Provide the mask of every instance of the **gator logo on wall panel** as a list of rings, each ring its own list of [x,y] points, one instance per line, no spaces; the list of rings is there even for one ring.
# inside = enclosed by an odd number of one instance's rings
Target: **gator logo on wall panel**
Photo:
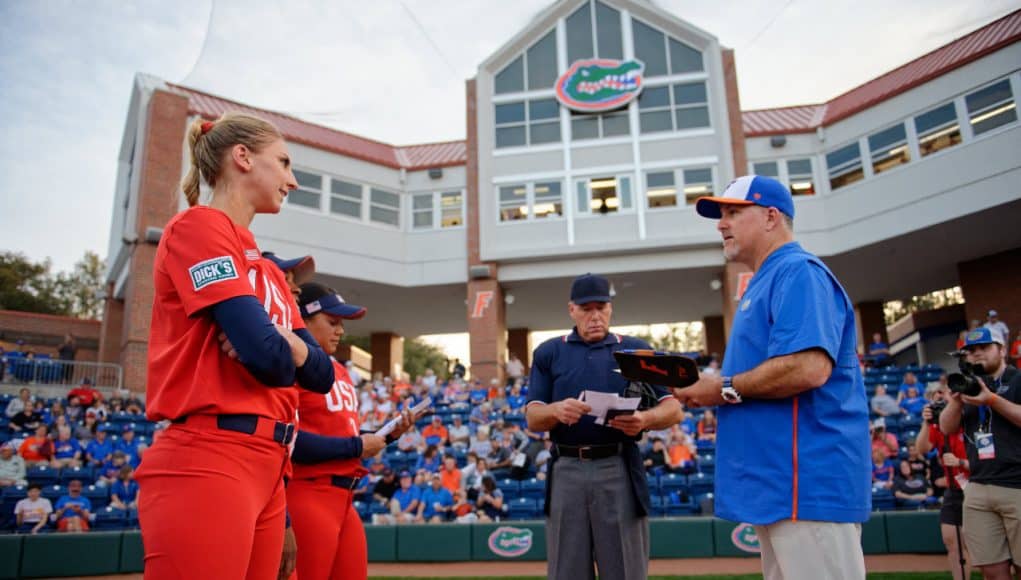
[[[642,91],[644,64],[639,60],[587,59],[574,62],[570,67],[556,82],[556,96],[559,102],[571,109],[582,112],[598,112],[614,110],[625,105],[636,97]]]
[[[526,554],[531,548],[533,544],[533,532],[529,529],[506,526],[501,526],[494,530],[490,535],[488,539],[488,546],[493,553],[499,556],[510,558],[515,558]]]
[[[754,528],[751,524],[741,523],[735,527],[731,534],[732,543],[740,550],[751,553],[760,553],[761,550],[758,538]]]

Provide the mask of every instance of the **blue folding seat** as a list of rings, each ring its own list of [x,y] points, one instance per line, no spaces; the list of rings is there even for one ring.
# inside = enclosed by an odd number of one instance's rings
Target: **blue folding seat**
[[[660,492],[660,478],[659,474],[647,472],[646,475],[647,485],[651,495],[658,495]]]
[[[105,486],[88,485],[83,487],[82,495],[88,499],[92,505],[94,512],[105,507],[109,504],[110,498],[110,488]]]
[[[83,484],[87,485],[95,481],[94,472],[92,466],[81,466],[77,467],[67,467],[60,470],[58,478],[56,482],[65,486],[73,480],[80,480]]]
[[[520,483],[516,480],[508,478],[504,478],[497,481],[496,483],[497,487],[503,494],[505,503],[509,500],[517,499],[520,495]]]
[[[688,480],[689,492],[693,495],[697,496],[706,493],[711,493],[714,489],[714,477],[712,474],[700,473],[696,473],[689,476]]]
[[[651,503],[651,509],[652,513],[649,515],[656,516],[662,516],[666,515],[666,503],[663,496],[659,495],[653,495],[650,497]]]
[[[545,498],[545,481],[537,479],[533,477],[520,482],[520,497],[535,499]]]
[[[26,478],[29,483],[37,483],[43,486],[53,485],[58,482],[59,474],[59,470],[46,465],[40,465],[31,467],[26,470]]]
[[[539,517],[540,512],[538,507],[537,500],[523,497],[519,497],[509,502],[504,502],[507,508],[506,512],[508,519],[515,520],[535,519]]]
[[[117,530],[126,528],[128,525],[126,511],[108,506],[95,511],[93,520],[91,524],[93,530]]]
[[[676,493],[672,493],[664,497],[665,514],[669,516],[678,516],[695,515],[699,513],[699,507],[693,496]]]
[[[688,477],[684,475],[675,473],[665,473],[659,477],[661,494],[666,495],[672,492],[678,492],[682,491],[687,492],[688,486]]]
[[[60,485],[54,484],[52,485],[46,485],[41,488],[42,496],[52,501],[50,502],[56,502],[61,497],[67,493],[66,487]]]

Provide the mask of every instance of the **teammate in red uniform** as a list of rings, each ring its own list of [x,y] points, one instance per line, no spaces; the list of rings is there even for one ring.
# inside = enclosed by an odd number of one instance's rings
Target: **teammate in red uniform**
[[[297,187],[285,144],[278,130],[267,122],[247,115],[229,114],[214,122],[194,121],[188,133],[192,167],[182,186],[190,208],[171,219],[164,229],[154,264],[154,299],[148,355],[148,419],[173,422],[147,452],[136,477],[140,484],[139,515],[145,549],[146,579],[243,578],[268,580],[277,576],[284,534],[285,498],[282,477],[293,435],[299,387],[321,393],[329,392],[334,380],[333,365],[304,327],[281,271],[263,258],[248,227],[256,213],[277,213],[288,191]],[[200,176],[213,188],[209,206],[198,205]],[[217,335],[224,332],[236,357],[223,351]]]
[[[325,395],[304,392],[300,394],[299,410],[300,426],[293,456],[294,475],[287,489],[287,503],[297,541],[297,575],[300,580],[364,580],[367,576],[367,548],[364,528],[353,503],[353,492],[360,478],[367,472],[359,459],[374,456],[412,424],[413,418],[406,411],[400,426],[387,439],[373,434],[359,435],[358,394],[344,366],[333,360],[336,379],[330,392]],[[360,319],[366,312],[364,308],[345,303],[334,291],[316,283],[301,285],[299,308],[310,333],[326,352],[334,352],[344,332],[343,319]]]

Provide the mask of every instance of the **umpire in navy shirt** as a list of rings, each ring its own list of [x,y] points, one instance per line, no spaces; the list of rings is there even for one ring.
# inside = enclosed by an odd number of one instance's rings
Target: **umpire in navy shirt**
[[[595,425],[589,406],[577,399],[586,390],[623,394],[629,383],[618,372],[613,352],[623,349],[647,349],[651,347],[641,340],[608,332],[612,311],[610,283],[602,276],[587,274],[574,280],[567,311],[576,326],[569,335],[547,340],[534,351],[526,416],[530,431],[550,431],[554,445],[547,483],[547,531],[548,577],[552,579],[582,580],[595,578],[594,563],[602,579],[645,579],[648,571],[650,498],[637,442],[643,430],[668,428],[682,420],[681,404],[664,389],[659,393],[657,406],[617,417],[603,425]]]

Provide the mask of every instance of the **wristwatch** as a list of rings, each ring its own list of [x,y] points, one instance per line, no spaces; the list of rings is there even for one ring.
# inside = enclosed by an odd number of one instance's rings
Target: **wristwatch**
[[[726,376],[722,377],[722,385],[721,394],[723,399],[729,404],[737,404],[742,402],[742,398],[738,391],[733,387],[732,382],[733,381],[732,377]]]

